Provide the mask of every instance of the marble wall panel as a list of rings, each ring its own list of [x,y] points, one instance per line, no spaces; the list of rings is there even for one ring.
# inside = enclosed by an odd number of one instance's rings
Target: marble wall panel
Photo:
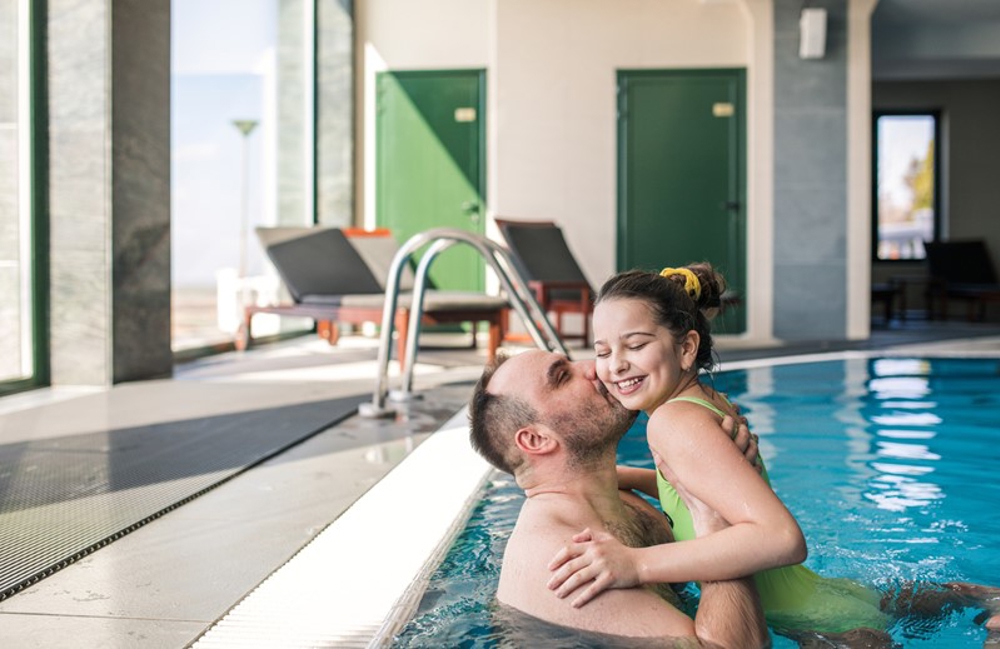
[[[171,375],[172,369],[170,334],[170,0],[115,0],[113,16],[112,101],[112,226],[111,230],[112,266],[112,320],[113,378],[115,382]]]
[[[847,334],[846,305],[847,165],[847,38],[846,3],[836,0],[818,0],[809,6],[827,9],[826,55],[821,59],[799,59],[799,19],[802,3],[797,0],[775,0],[774,11],[774,116],[774,332],[776,337],[793,340],[807,338],[843,339]]]
[[[108,175],[108,106],[107,77],[108,43],[107,22],[110,9],[106,0],[51,0],[48,7],[49,173],[50,246],[50,359],[52,384],[107,384],[110,380],[109,326],[108,231],[110,181]]]
[[[776,318],[774,324],[774,337],[785,340],[834,340],[844,338],[844,322],[846,315],[846,262],[816,262],[804,263],[775,263],[776,284],[782,288],[774,294]]]
[[[847,171],[846,162],[847,147],[846,138],[846,110],[831,110],[823,109],[813,110],[802,109],[798,110],[785,110],[776,115],[775,142],[775,189],[808,187],[827,188],[835,186],[846,194]],[[779,150],[783,155],[776,155]]]
[[[308,223],[306,212],[308,201],[307,167],[305,163],[306,147],[304,128],[305,123],[306,79],[303,50],[303,13],[305,9],[303,0],[279,0],[279,12],[277,65],[278,107],[278,144],[277,193],[278,209],[277,220],[279,224],[298,225]]]
[[[51,262],[50,297],[52,317],[50,347],[52,383],[57,384],[102,384],[169,374],[172,367],[169,325],[169,56],[170,21],[169,0],[52,0],[49,7],[49,190]]]
[[[104,244],[107,238],[108,200],[110,181],[108,170],[108,133],[102,124],[88,128],[76,121],[61,122],[53,120],[49,138],[49,199],[51,242],[54,250],[69,249],[90,250],[104,258]]]
[[[14,2],[0,2],[0,130],[7,124],[15,122],[17,118],[17,94],[16,90],[18,86],[18,36],[17,32],[19,3]]]
[[[101,251],[61,249],[53,242],[52,259],[50,267],[50,371],[52,383],[58,385],[106,385],[111,382],[110,359],[110,298],[107,279],[107,265]]]
[[[353,217],[354,114],[353,33],[353,3],[349,0],[320,0],[317,4],[317,113],[316,117],[317,157],[317,221],[324,225],[339,227],[351,225]]]
[[[846,196],[840,187],[801,187],[785,189],[775,189],[774,196],[775,211],[795,217],[783,220],[783,226],[774,232],[774,249],[781,251],[780,257],[783,262],[791,263],[828,262],[844,262],[847,254],[845,229],[839,220],[830,217],[846,210]]]

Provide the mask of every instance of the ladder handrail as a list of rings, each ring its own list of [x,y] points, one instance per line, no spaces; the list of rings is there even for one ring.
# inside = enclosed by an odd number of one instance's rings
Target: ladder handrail
[[[518,312],[534,341],[540,348],[557,350],[568,356],[568,351],[510,258],[508,251],[495,242],[462,230],[451,228],[435,228],[414,235],[402,245],[393,258],[387,278],[378,356],[376,381],[371,404],[362,404],[358,411],[364,416],[375,417],[391,414],[384,404],[388,393],[388,370],[392,331],[398,302],[400,281],[404,265],[419,247],[432,242],[418,266],[410,308],[410,319],[402,391],[407,394],[412,388],[412,377],[423,311],[423,305],[429,268],[440,252],[457,243],[464,243],[473,247],[498,275],[511,303]],[[547,341],[538,326],[539,320],[549,339]]]

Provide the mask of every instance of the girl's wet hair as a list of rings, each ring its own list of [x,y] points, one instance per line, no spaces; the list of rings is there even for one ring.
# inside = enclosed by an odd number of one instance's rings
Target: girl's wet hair
[[[647,303],[657,324],[666,327],[677,340],[693,329],[699,334],[700,340],[695,363],[698,370],[709,370],[714,366],[713,349],[709,323],[722,309],[722,295],[726,287],[725,279],[707,262],[689,264],[682,269],[669,269],[666,277],[658,273],[639,270],[631,270],[614,275],[601,286],[594,305],[618,299],[638,299]],[[697,278],[698,291],[690,291],[691,281],[686,270]]]

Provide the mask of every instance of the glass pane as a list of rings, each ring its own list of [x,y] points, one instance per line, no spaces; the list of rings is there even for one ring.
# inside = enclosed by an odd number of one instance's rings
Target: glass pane
[[[903,259],[921,259],[925,257],[924,242],[932,240],[934,234],[935,208],[935,117],[931,115],[882,115],[877,120],[877,190],[878,259],[886,260]]]
[[[32,301],[30,202],[30,164],[28,61],[28,21],[27,0],[0,3],[0,297],[0,370],[0,381],[28,379],[33,376]]]
[[[273,0],[172,0],[172,181],[172,321],[174,350],[209,346],[233,340],[242,317],[242,304],[249,301],[274,302],[280,284],[266,262],[253,228],[264,225],[307,223],[304,210],[292,215],[283,203],[279,220],[279,198],[302,188],[300,180],[279,176],[278,156],[287,130],[301,137],[301,129],[278,128],[279,116],[288,111],[287,104],[302,93],[303,33],[307,33],[303,7],[311,3]],[[254,320],[255,335],[267,334],[269,325],[276,331],[278,325],[262,317]],[[302,168],[302,156],[295,157]]]

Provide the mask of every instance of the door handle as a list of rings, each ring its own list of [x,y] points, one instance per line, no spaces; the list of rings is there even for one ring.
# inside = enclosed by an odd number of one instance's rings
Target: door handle
[[[461,208],[473,224],[478,224],[480,221],[480,206],[478,201],[471,200],[469,201],[465,201],[461,204]]]
[[[737,200],[728,200],[720,203],[720,208],[729,211],[738,211],[741,207],[741,202]]]

